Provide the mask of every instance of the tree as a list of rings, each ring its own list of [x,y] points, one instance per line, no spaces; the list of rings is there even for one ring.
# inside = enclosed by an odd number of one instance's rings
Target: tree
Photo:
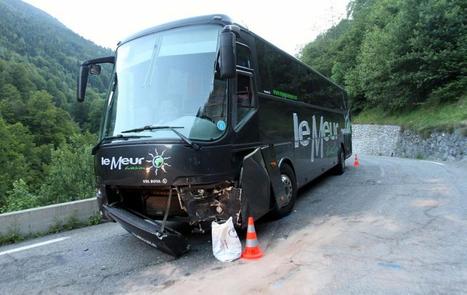
[[[24,114],[25,105],[22,99],[21,94],[15,86],[9,83],[5,83],[0,88],[0,113],[5,120],[10,123],[15,123],[19,119],[16,119]]]
[[[356,0],[349,4],[349,18],[327,31],[305,47],[301,55],[302,60],[322,71],[347,88],[351,96],[353,110],[357,112],[365,108],[379,107],[392,112],[412,109],[428,101],[432,103],[442,103],[454,101],[467,94],[467,20],[465,16],[465,1],[454,0]],[[338,30],[339,26],[346,29]]]
[[[35,141],[37,145],[51,144],[56,147],[65,142],[68,137],[78,132],[78,129],[76,125],[72,120],[68,113],[54,105],[52,99],[51,95],[44,91],[36,91],[31,93],[31,95],[25,106],[25,113],[24,117],[20,118],[21,122],[29,127],[30,131],[35,135]]]
[[[52,152],[52,157],[51,162],[47,168],[47,174],[40,190],[40,200],[42,204],[49,204],[88,198],[93,196],[95,191],[95,183],[93,169],[93,159],[91,155],[91,149],[96,140],[94,135],[87,133],[83,135],[75,135],[70,138],[70,143],[64,143],[57,149]]]
[[[13,183],[13,188],[7,192],[4,206],[0,208],[0,213],[22,210],[35,207],[40,205],[38,197],[31,192],[27,184],[24,180],[20,178]]]
[[[0,116],[0,167],[3,167],[0,171],[0,207],[5,204],[4,196],[12,187],[12,182],[20,178],[24,178],[27,182],[35,178],[36,172],[31,169],[30,158],[31,160],[31,152],[34,148],[33,137],[27,129],[21,123],[11,124],[6,123]]]
[[[321,73],[329,77],[332,75],[333,68],[336,63],[337,53],[337,47],[340,43],[340,39],[349,29],[351,24],[351,20],[344,19],[324,33],[318,36],[314,41],[307,44],[299,53],[299,57],[304,63],[308,64]]]
[[[458,99],[467,90],[467,22],[465,1],[455,0],[446,0],[416,1],[412,0],[402,4],[408,15],[413,9],[417,12],[413,24],[413,32],[407,41],[408,45],[407,53],[401,58],[418,66],[417,70],[410,73],[416,88],[424,98],[429,97],[438,102],[452,101]]]
[[[99,130],[100,124],[102,119],[105,106],[105,100],[100,98],[99,98],[92,100],[89,110],[88,121],[89,123],[85,126],[87,130],[88,130],[93,133],[97,133]]]
[[[0,4],[0,138],[0,164],[2,168],[0,172],[0,211],[13,210],[29,207],[36,199],[32,196],[37,196],[37,205],[57,199],[54,187],[59,188],[62,195],[58,200],[67,200],[77,197],[89,196],[89,191],[93,191],[93,185],[89,185],[93,174],[89,167],[91,157],[88,150],[95,139],[90,135],[77,135],[82,131],[91,130],[97,132],[104,103],[101,96],[107,88],[112,66],[104,66],[102,75],[92,77],[89,83],[89,100],[77,108],[75,103],[76,83],[80,63],[87,59],[102,56],[112,55],[112,51],[98,46],[72,32],[52,17],[24,2],[15,0],[2,0]],[[62,163],[64,167],[64,184],[59,183],[62,177],[60,173]],[[85,171],[73,171],[72,166]],[[48,195],[39,197],[41,191]]]

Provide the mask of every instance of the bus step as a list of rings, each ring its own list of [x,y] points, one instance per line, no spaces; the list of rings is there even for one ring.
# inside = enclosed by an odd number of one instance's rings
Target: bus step
[[[165,226],[164,231],[161,231],[162,227],[162,223],[151,219],[146,219],[121,208],[108,206],[104,205],[103,208],[108,214],[113,219],[121,225],[126,230],[137,238],[158,249],[166,253],[175,257],[179,257],[190,250],[190,246],[187,239],[178,232]]]

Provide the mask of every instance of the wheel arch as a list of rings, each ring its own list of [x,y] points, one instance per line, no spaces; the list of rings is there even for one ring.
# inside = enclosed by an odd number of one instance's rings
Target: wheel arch
[[[298,182],[296,173],[292,160],[286,157],[282,157],[284,158],[281,158],[278,165],[279,165],[279,168],[286,164],[291,167],[292,171],[293,171],[296,185],[298,186]]]

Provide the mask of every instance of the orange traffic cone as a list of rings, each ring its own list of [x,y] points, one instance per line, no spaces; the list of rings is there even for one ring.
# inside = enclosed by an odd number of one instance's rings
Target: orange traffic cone
[[[359,167],[360,163],[359,165],[359,161],[356,153],[355,156],[354,165],[353,163],[354,167],[357,167],[355,168]]]
[[[248,220],[248,226],[246,240],[246,246],[243,252],[241,257],[245,259],[257,259],[263,256],[263,253],[259,247],[259,245],[256,234],[254,224],[253,217],[249,217]]]

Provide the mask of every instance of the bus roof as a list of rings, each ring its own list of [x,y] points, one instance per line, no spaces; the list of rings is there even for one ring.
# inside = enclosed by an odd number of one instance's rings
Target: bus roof
[[[292,55],[282,50],[270,42],[259,36],[253,32],[243,26],[236,23],[228,16],[224,14],[213,14],[209,15],[199,16],[188,18],[182,19],[166,23],[149,28],[136,33],[118,42],[117,46],[119,46],[134,39],[154,33],[170,29],[193,25],[210,24],[227,25],[234,24],[240,27],[242,31],[252,35],[256,38],[260,39],[274,47],[277,50],[293,59],[298,62],[309,68],[316,73],[326,80],[342,90],[345,91],[345,89],[330,79]]]
[[[170,29],[176,28],[193,25],[204,24],[214,24],[223,25],[234,24],[229,16],[221,14],[213,14],[211,15],[200,16],[182,19],[166,23],[159,25],[143,30],[128,37],[124,39],[117,44],[118,46],[134,39],[154,33]]]

